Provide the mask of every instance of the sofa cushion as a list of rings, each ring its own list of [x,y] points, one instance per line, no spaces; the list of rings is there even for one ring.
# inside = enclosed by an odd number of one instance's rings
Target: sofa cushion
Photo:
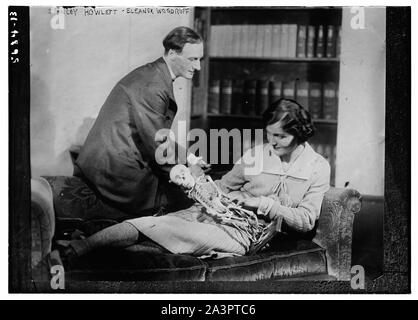
[[[112,249],[108,248],[96,251],[84,257],[79,259],[66,268],[66,278],[76,280],[104,280],[127,281],[201,281],[205,280],[206,264],[202,261],[190,255],[175,254],[167,253],[155,248],[151,245],[144,245],[142,249],[137,245],[135,250],[117,249]]]
[[[278,247],[271,248],[253,256],[232,257],[219,259],[206,259],[202,260],[189,255],[171,254],[152,243],[146,243],[135,246],[135,250],[107,249],[98,250],[72,263],[66,270],[66,275],[69,279],[80,280],[155,281],[246,281],[268,279],[277,279],[322,274],[327,274],[325,250],[310,241],[301,240],[283,243]]]
[[[216,260],[208,260],[207,280],[212,281],[228,281],[232,280],[239,281],[248,281],[268,279],[281,279],[286,278],[308,276],[327,273],[327,268],[325,250],[312,242],[303,240],[297,241],[290,241],[277,244],[253,256],[233,257]]]

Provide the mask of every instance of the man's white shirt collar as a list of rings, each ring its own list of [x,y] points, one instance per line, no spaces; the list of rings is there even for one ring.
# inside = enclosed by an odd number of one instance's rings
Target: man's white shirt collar
[[[168,68],[170,74],[173,81],[177,78],[176,77],[171,68],[165,56],[163,54],[163,58]]]

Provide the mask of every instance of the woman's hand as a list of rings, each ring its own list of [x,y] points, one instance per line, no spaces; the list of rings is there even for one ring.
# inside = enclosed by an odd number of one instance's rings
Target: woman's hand
[[[198,166],[202,169],[203,173],[207,173],[211,169],[211,165],[205,162],[202,157],[196,157],[194,154],[190,153],[187,157],[187,162],[189,167]]]
[[[243,207],[243,208],[255,211],[259,208],[261,199],[258,197],[253,197],[251,198],[243,199],[237,203]]]

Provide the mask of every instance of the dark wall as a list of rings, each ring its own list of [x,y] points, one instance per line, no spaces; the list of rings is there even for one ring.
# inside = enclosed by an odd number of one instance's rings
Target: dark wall
[[[362,195],[362,208],[360,212],[356,214],[354,221],[353,232],[352,257],[352,265],[360,265],[365,268],[366,276],[373,279],[381,275],[383,271],[383,227],[384,205],[384,199],[381,197]]]

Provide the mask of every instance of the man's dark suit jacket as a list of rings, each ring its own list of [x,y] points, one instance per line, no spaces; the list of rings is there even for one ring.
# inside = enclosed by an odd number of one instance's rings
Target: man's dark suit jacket
[[[177,109],[173,91],[173,84],[168,67],[163,58],[157,60],[135,69],[118,82],[111,92],[101,109],[97,118],[82,148],[75,164],[75,175],[81,176],[93,185],[96,190],[106,199],[124,211],[135,215],[142,210],[148,209],[161,205],[161,184],[168,181],[169,165],[160,166],[155,163],[155,151],[158,145],[155,141],[155,133],[161,128],[170,128]]]

